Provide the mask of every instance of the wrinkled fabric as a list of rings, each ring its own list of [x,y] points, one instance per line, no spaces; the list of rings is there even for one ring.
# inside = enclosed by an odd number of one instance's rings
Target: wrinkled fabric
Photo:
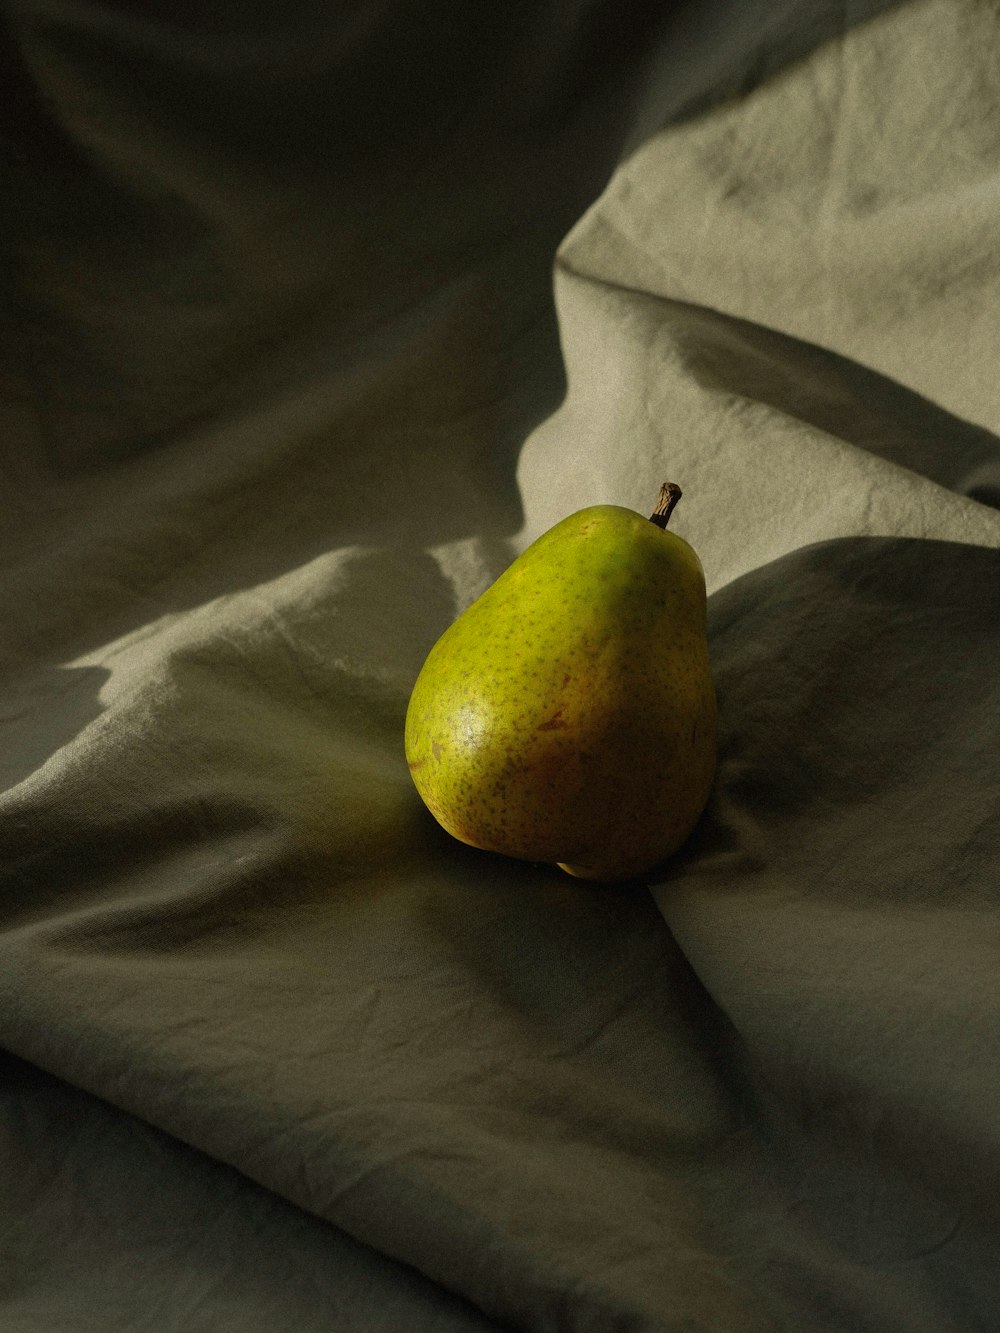
[[[992,1328],[998,1303],[998,708],[1000,398],[994,366],[1000,310],[996,225],[1000,18],[985,0],[807,5],[794,0],[644,6],[554,3],[493,14],[463,6],[140,7],[20,0],[4,10],[0,63],[11,109],[3,147],[0,604],[0,1324],[13,1329],[687,1330],[941,1333]],[[408,691],[439,632],[536,536],[575,508],[611,502],[649,513],[666,478],[685,491],[671,524],[701,555],[721,722],[719,777],[688,845],[640,884],[600,886],[461,846],[437,827],[412,788],[401,744]]]

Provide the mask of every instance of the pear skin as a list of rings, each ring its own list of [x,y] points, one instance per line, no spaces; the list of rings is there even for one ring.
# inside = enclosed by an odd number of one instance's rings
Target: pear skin
[[[412,690],[405,726],[405,754],[417,790],[433,816],[454,837],[475,847],[534,862],[550,863],[587,880],[616,881],[643,875],[675,852],[691,833],[707,802],[717,766],[717,708],[707,646],[705,577],[693,547],[665,527],[680,489],[667,482],[652,520],[622,506],[598,505],[570,515],[539,538],[447,629],[430,652]]]

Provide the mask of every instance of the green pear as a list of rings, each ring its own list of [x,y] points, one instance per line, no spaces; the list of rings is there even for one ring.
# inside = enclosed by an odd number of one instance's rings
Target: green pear
[[[449,627],[433,647],[414,685],[406,717],[405,754],[418,792],[435,818],[453,836],[471,846],[530,861],[556,864],[574,876],[605,881],[628,879],[650,870],[678,849],[696,825],[708,798],[717,763],[717,709],[707,646],[705,577],[692,546],[665,527],[681,489],[666,482],[651,520],[623,507],[601,504],[571,515],[542,535]]]

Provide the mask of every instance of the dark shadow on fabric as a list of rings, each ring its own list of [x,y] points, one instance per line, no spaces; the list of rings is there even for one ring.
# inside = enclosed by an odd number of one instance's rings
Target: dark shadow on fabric
[[[514,1016],[554,1058],[582,1069],[600,1069],[612,1088],[641,1098],[650,1117],[650,1134],[666,1133],[660,1148],[669,1155],[691,1140],[730,1132],[746,1119],[746,1082],[738,1037],[728,1019],[705,990],[642,885],[587,885],[552,867],[524,864],[462,846],[438,829],[426,871],[428,890],[419,900],[420,923],[461,974],[474,976],[503,1012]],[[679,1081],[690,1073],[690,1085],[681,1100],[692,1113],[690,1125],[670,1124],[670,1115],[657,1127],[657,1106],[676,1105]],[[651,1065],[649,1050],[676,1046],[675,1060],[662,1053]]]
[[[736,857],[745,866],[774,864],[824,900],[864,904],[895,904],[992,904],[996,886],[987,876],[1000,792],[994,724],[1000,713],[996,664],[1000,659],[1000,552],[948,542],[898,538],[832,540],[796,551],[733,582],[709,599],[710,649],[719,692],[722,728],[717,786],[690,854],[691,869]]]
[[[32,676],[29,682],[17,681],[4,691],[0,705],[0,724],[4,741],[0,749],[0,792],[21,782],[45,763],[53,754],[72,741],[103,711],[98,692],[110,677],[110,671],[97,667],[47,667]]]
[[[538,333],[497,396],[513,403],[523,382],[533,383],[503,431],[481,436],[499,480],[489,509],[468,511],[464,530],[517,527],[518,510],[512,475],[520,442],[565,392],[551,298],[550,263],[559,239],[600,192],[629,138],[715,102],[890,6],[885,3],[809,6],[802,0],[773,0],[739,23],[735,0],[724,7],[732,48],[720,49],[718,8],[577,3],[497,15],[451,0],[430,24],[401,3],[317,16],[311,5],[233,18],[218,11],[75,11],[55,21],[28,8],[9,20],[2,54],[15,109],[6,193],[15,256],[30,246],[31,263],[12,268],[11,326],[18,329],[10,369],[38,413],[53,472],[72,475],[107,468],[136,453],[165,449],[240,404],[294,387],[294,373],[315,358],[350,373],[376,353],[371,344],[461,275],[485,264],[496,342],[507,347],[529,326]],[[118,145],[107,161],[72,115],[60,69],[92,93]],[[209,173],[218,197],[206,208],[203,177]],[[451,442],[454,466],[474,462]],[[444,510],[424,507],[425,530]],[[327,455],[349,461],[349,447]]]
[[[991,432],[956,416],[891,378],[831,351],[752,322],[671,299],[671,328],[688,370],[698,382],[759,402],[981,503],[1000,506],[1000,440]]]
[[[938,1117],[930,1107],[900,1096],[887,1082],[876,1089],[853,1084],[840,1068],[825,1081],[818,1069],[784,1068],[765,1052],[754,1051],[750,1061],[753,1073],[755,1120],[771,1152],[777,1174],[790,1195],[801,1200],[800,1211],[841,1250],[861,1262],[898,1262],[918,1256],[930,1237],[946,1242],[959,1236],[963,1225],[973,1232],[995,1231],[1000,1222],[996,1183],[1000,1176],[1000,1152],[995,1144],[962,1132],[958,1117]],[[878,1178],[878,1208],[860,1197]]]
[[[758,86],[810,55],[813,51],[899,6],[903,0],[773,0],[749,6],[741,0],[714,0],[710,5],[697,0],[683,0],[671,7],[659,46],[650,62],[648,81],[636,111],[632,132],[625,146],[626,157],[638,149],[646,138],[668,125],[696,118],[725,100],[749,96]]]
[[[370,344],[468,272],[482,268],[491,289],[484,301],[499,345],[516,343],[523,328],[541,325],[547,334],[499,395],[515,399],[522,378],[537,383],[539,354],[547,389],[509,436],[481,440],[504,465],[505,492],[494,496],[492,524],[517,524],[512,462],[524,433],[559,401],[563,386],[551,296],[551,256],[562,235],[605,183],[626,132],[640,56],[663,17],[652,6],[562,5],[557,14],[479,10],[448,0],[429,25],[424,14],[398,3],[318,16],[310,5],[267,15],[128,13],[83,8],[53,20],[28,8],[9,20],[3,58],[15,102],[13,150],[3,188],[15,258],[30,249],[31,263],[14,264],[9,303],[21,392],[33,401],[50,447],[46,465],[61,475],[105,468],[138,451],[170,447],[181,434],[281,385],[284,372],[321,351],[325,367],[365,365],[376,354]],[[64,70],[93,97],[115,152],[97,146],[69,103]],[[204,174],[213,175],[213,202],[206,207]]]
[[[752,1134],[765,1150],[761,1168],[782,1201],[772,1226],[770,1282],[814,1281],[817,1237],[824,1253],[871,1271],[920,1273],[929,1293],[965,1327],[988,1328],[995,1309],[995,1235],[998,1219],[993,971],[1000,778],[995,737],[1000,708],[1000,552],[950,542],[895,538],[853,538],[826,542],[796,551],[733,582],[709,600],[710,643],[722,713],[721,761],[716,791],[696,836],[654,887],[658,905],[706,989],[733,1024],[749,1088]],[[863,1308],[848,1291],[841,1312]]]

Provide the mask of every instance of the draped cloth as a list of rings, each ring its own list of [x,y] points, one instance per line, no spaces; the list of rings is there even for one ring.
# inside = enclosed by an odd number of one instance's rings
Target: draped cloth
[[[503,7],[370,0],[344,7],[10,0],[0,30],[5,116],[0,183],[0,1323],[11,1330],[487,1330],[942,1333],[994,1326],[1000,1123],[997,881],[1000,337],[1000,16],[987,0],[630,4],[569,0]],[[425,655],[444,627],[538,535],[574,509],[610,502],[648,513],[667,478],[685,491],[670,524],[697,549],[707,573],[710,653],[721,711],[719,774],[705,815],[683,851],[641,883],[605,887],[459,845],[436,825],[412,787],[401,746],[406,699]]]

